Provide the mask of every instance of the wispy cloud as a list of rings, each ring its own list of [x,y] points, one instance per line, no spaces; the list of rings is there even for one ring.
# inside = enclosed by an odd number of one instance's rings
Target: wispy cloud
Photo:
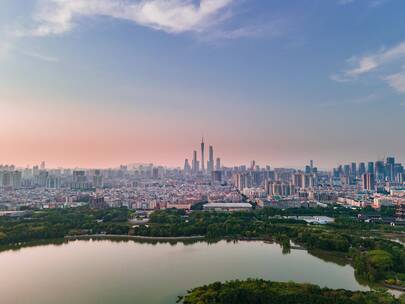
[[[321,107],[325,107],[326,108],[347,105],[365,104],[373,102],[378,101],[380,97],[378,94],[374,93],[366,96],[363,96],[350,99],[346,99],[338,101],[337,100],[333,101],[325,102],[320,104]]]
[[[354,68],[345,71],[346,76],[351,77],[356,77],[361,75],[372,71],[384,65],[392,62],[396,60],[405,58],[405,41],[393,47],[387,49],[383,48],[378,52],[373,54],[360,57],[352,57],[347,61],[354,64]]]
[[[405,93],[405,69],[404,67],[403,71],[385,77],[384,80],[386,80],[388,84],[398,92],[401,93]]]
[[[361,76],[374,72],[379,72],[379,78],[387,82],[394,89],[401,93],[405,93],[405,68],[401,71],[397,73],[387,75],[387,68],[392,66],[396,67],[405,61],[405,41],[404,41],[390,48],[382,48],[378,51],[364,56],[353,56],[347,60],[347,64],[351,67],[340,73],[333,74],[329,77],[336,82],[345,82],[352,81]]]
[[[37,52],[29,51],[20,49],[16,49],[17,52],[28,57],[29,57],[43,61],[48,62],[59,62],[59,58],[47,55],[42,54]]]
[[[254,24],[244,25],[234,28],[218,28],[206,33],[201,33],[198,37],[198,41],[209,42],[213,42],[216,44],[219,42],[226,40],[231,40],[243,38],[258,38],[275,39],[286,35],[286,33],[290,31],[291,25],[289,20],[281,18],[274,18],[268,21],[262,22],[257,22]]]
[[[171,33],[194,32],[202,32],[207,30],[229,17],[231,7],[235,0],[199,0],[197,4],[194,0],[107,0],[40,0],[37,9],[34,15],[34,25],[32,29],[20,31],[19,35],[42,36],[55,35],[65,33],[70,31],[75,27],[78,18],[82,17],[99,16],[103,16],[130,21],[139,25]]]
[[[6,59],[13,54],[18,54],[29,57],[35,59],[48,62],[58,62],[59,60],[58,58],[40,53],[40,52],[29,50],[18,46],[18,38],[10,36],[6,34],[2,34],[4,35],[0,35],[0,60]]]

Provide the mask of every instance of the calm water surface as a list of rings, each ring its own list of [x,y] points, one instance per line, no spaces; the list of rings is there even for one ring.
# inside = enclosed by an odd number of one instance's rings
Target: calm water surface
[[[0,303],[15,304],[48,304],[60,303],[90,304],[121,303],[174,303],[178,295],[183,295],[187,289],[208,283],[233,279],[260,278],[283,281],[309,282],[324,286],[354,290],[369,290],[356,281],[353,268],[348,265],[342,266],[316,258],[303,250],[292,250],[290,254],[284,255],[279,245],[260,242],[221,242],[213,244],[202,242],[189,245],[161,243],[157,245],[132,242],[115,242],[105,240],[101,241],[75,241],[58,245],[50,245],[26,248],[16,251],[0,252]]]

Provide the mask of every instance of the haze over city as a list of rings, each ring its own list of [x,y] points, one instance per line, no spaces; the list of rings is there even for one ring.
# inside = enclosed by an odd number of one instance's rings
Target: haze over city
[[[405,28],[403,24],[404,2],[396,0],[377,1],[353,0],[245,1],[231,0],[173,1],[63,0],[22,1],[3,1],[0,5],[0,46],[1,162],[19,166],[34,165],[45,159],[50,167],[115,167],[125,163],[148,162],[170,166],[182,166],[185,157],[190,158],[202,135],[214,146],[226,165],[246,164],[253,159],[263,165],[298,167],[314,158],[320,168],[331,168],[340,163],[380,159],[394,154],[401,161],[405,161],[405,142],[403,138],[405,106]]]

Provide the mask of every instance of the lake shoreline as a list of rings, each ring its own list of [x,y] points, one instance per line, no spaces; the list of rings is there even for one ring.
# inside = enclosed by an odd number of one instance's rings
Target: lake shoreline
[[[163,237],[155,237],[131,235],[98,234],[97,234],[90,234],[86,235],[69,235],[59,239],[43,240],[35,242],[31,242],[15,244],[11,246],[4,246],[0,251],[15,250],[19,250],[25,247],[32,247],[44,245],[60,245],[65,244],[71,241],[82,240],[100,240],[123,241],[133,241],[143,243],[154,243],[179,242],[187,244],[188,242],[192,243],[204,241],[209,242],[210,240],[204,236]],[[331,262],[338,265],[351,265],[351,260],[346,255],[338,254],[335,252],[320,250],[307,250],[304,246],[297,244],[293,244],[290,249],[297,250],[304,250],[308,252],[308,254],[321,259],[326,262]],[[256,237],[252,238],[242,237],[239,238],[223,237],[213,242],[225,241],[228,242],[236,242],[240,241],[245,242],[264,242],[270,244],[274,244],[275,242],[267,237]],[[381,287],[404,292],[403,287],[392,285],[388,285],[381,282],[374,285],[374,287]],[[372,290],[373,288],[368,282],[367,284]],[[339,258],[340,262],[336,261],[335,258]]]
[[[100,239],[114,239],[129,240],[152,241],[193,241],[206,240],[206,236],[195,236],[173,237],[150,237],[146,236],[126,235],[103,234],[94,234],[92,235],[79,235],[65,236],[64,239],[67,240],[77,240]]]

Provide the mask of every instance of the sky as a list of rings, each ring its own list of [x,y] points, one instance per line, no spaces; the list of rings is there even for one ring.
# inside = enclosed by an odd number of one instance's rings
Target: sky
[[[405,162],[405,2],[400,0],[92,0],[0,0],[0,164],[33,165],[45,160],[49,166],[80,167],[115,167],[121,164],[147,162],[170,166],[182,166],[185,158],[191,159],[193,149],[198,150],[202,135],[225,165],[248,164],[252,159],[261,165],[301,167],[313,159],[320,168],[330,168],[340,163],[375,160],[392,155]]]

